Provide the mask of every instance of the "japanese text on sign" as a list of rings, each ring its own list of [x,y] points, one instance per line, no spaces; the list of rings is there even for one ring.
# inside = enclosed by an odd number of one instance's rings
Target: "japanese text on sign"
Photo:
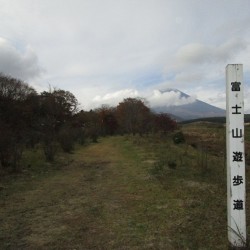
[[[239,247],[243,247],[245,243],[242,239],[246,239],[246,234],[245,191],[245,164],[244,141],[244,112],[243,89],[243,68],[241,64],[229,64],[226,69],[227,106],[227,157],[227,183],[228,217],[228,238],[230,243],[234,246]]]

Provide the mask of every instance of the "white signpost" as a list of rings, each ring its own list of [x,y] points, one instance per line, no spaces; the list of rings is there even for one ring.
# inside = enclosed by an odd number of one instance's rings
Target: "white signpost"
[[[226,66],[226,86],[227,102],[226,129],[227,153],[227,198],[228,220],[228,238],[231,245],[237,247],[241,247],[245,246],[246,240],[246,208],[245,182],[246,184],[245,175],[245,164],[244,141],[244,109],[243,86],[243,64],[231,64]]]

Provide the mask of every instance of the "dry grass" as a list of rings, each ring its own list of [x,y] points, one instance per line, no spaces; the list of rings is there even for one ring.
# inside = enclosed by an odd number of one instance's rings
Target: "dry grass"
[[[168,211],[158,214],[159,203],[167,203],[167,199],[164,195],[165,191],[160,195],[160,186],[154,181],[148,186],[148,173],[136,167],[134,159],[130,159],[126,152],[122,154],[121,137],[116,138],[108,138],[97,144],[93,144],[86,148],[79,149],[74,156],[74,161],[67,165],[63,169],[52,171],[49,175],[36,177],[32,180],[20,179],[16,182],[5,184],[6,188],[2,193],[0,213],[1,227],[0,249],[144,249],[166,249],[166,245],[171,249],[170,241],[167,236],[168,224],[164,218],[168,215]],[[26,181],[30,182],[27,187]]]
[[[216,128],[203,125],[188,125],[183,128],[185,135],[192,139],[188,144],[174,145],[170,137],[163,138],[155,136],[143,137],[115,137],[103,138],[100,142],[83,147],[79,147],[73,155],[63,155],[58,159],[57,166],[52,169],[44,164],[44,171],[31,171],[10,181],[2,180],[2,185],[0,205],[0,249],[175,249],[227,249],[226,194],[226,177],[223,158],[216,152],[216,148],[224,132],[224,128]],[[200,142],[199,133],[203,141],[210,140],[213,133],[215,133],[208,155],[206,169],[201,168],[202,156],[200,147],[195,148],[190,144]],[[42,159],[33,159],[33,164],[42,167]],[[151,174],[156,165],[161,166],[156,174]],[[176,164],[176,168],[170,168],[168,164],[170,160]]]

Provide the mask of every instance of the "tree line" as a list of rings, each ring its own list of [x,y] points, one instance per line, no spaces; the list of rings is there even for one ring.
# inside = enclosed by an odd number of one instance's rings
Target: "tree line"
[[[0,74],[0,168],[15,171],[19,170],[23,152],[28,148],[33,148],[38,144],[43,150],[46,161],[53,161],[60,145],[64,152],[72,152],[76,143],[84,144],[89,137],[93,142],[97,142],[99,136],[103,136],[121,134],[139,134],[142,136],[148,133],[166,133],[175,129],[178,125],[166,114],[154,114],[147,105],[145,100],[141,98],[126,98],[115,107],[103,105],[99,108],[88,111],[80,110],[78,100],[71,92],[55,88],[50,88],[46,91],[39,93],[28,84],[18,79],[8,76]]]

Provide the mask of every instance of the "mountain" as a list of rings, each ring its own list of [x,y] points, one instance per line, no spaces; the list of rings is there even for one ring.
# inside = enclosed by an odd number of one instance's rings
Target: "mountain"
[[[180,121],[195,119],[211,117],[223,117],[226,115],[226,111],[204,102],[197,99],[192,99],[192,97],[176,89],[166,89],[168,90],[160,91],[162,95],[174,94],[178,97],[181,102],[178,103],[178,105],[172,104],[174,105],[168,105],[170,104],[156,106],[152,109],[157,113],[167,113],[171,115],[175,118]],[[180,104],[183,103],[185,104]]]

